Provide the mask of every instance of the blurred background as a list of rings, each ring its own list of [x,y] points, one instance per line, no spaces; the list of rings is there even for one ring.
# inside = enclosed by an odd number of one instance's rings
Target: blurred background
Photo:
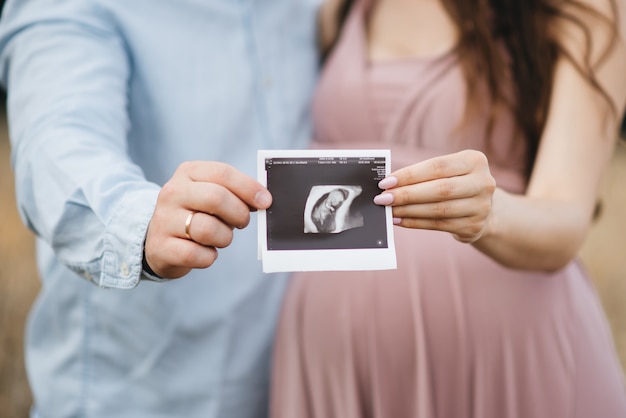
[[[8,139],[3,96],[0,91],[0,418],[26,418],[32,399],[27,383],[23,354],[24,327],[29,309],[40,286],[34,260],[34,239],[31,233],[24,227],[19,218],[14,197],[14,187],[10,161],[10,148]],[[581,251],[581,257],[592,278],[607,315],[615,339],[616,347],[622,363],[622,369],[626,370],[626,158],[626,141],[621,141],[616,148],[612,164],[602,186],[602,211],[600,217],[591,229],[587,240]],[[4,3],[0,0],[0,10]]]

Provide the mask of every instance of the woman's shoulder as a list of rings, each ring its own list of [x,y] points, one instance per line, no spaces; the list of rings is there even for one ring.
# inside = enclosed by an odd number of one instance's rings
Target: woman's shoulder
[[[559,12],[554,16],[551,29],[553,34],[557,40],[573,57],[580,59],[590,53],[591,62],[601,61],[601,57],[609,50],[616,38],[623,38],[624,32],[624,19],[625,5],[623,0],[577,0],[563,2],[559,8]]]

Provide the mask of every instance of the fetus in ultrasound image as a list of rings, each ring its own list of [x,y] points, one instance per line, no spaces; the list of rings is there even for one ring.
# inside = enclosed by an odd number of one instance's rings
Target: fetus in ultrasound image
[[[304,213],[304,233],[339,233],[349,229],[361,227],[364,225],[363,217],[359,210],[353,204],[356,198],[361,194],[362,190],[361,186],[345,185],[318,185],[312,187],[307,198]]]

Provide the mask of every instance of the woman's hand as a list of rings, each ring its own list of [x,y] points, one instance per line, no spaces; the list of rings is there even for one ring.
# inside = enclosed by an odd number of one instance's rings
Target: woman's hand
[[[159,195],[153,216],[149,224],[145,244],[145,260],[150,268],[156,275],[166,278],[177,278],[183,276],[193,268],[207,268],[217,259],[217,249],[227,247],[233,241],[233,228],[244,228],[249,224],[251,210],[264,209],[270,206],[272,199],[270,193],[255,180],[224,163],[200,161],[182,163],[173,176],[163,187]]]
[[[492,200],[496,187],[496,183],[490,172],[488,161],[483,153],[473,150],[465,150],[457,153],[438,157],[423,161],[396,171],[381,181],[378,186],[385,191],[373,199],[376,204],[393,207],[394,223],[404,227],[445,231],[450,233],[461,242],[472,243],[480,239],[488,228],[492,207]]]

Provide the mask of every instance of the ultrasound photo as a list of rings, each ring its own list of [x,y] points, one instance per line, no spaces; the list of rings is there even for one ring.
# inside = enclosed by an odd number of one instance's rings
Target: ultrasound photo
[[[276,151],[259,151],[258,170],[258,180],[266,186],[273,196],[272,206],[264,211],[259,211],[259,253],[266,271],[300,271],[340,269],[362,270],[395,265],[395,253],[391,209],[373,204],[373,198],[382,191],[376,186],[389,172],[389,150],[280,150]],[[392,262],[371,261],[367,259],[378,258],[383,260],[391,254]]]

